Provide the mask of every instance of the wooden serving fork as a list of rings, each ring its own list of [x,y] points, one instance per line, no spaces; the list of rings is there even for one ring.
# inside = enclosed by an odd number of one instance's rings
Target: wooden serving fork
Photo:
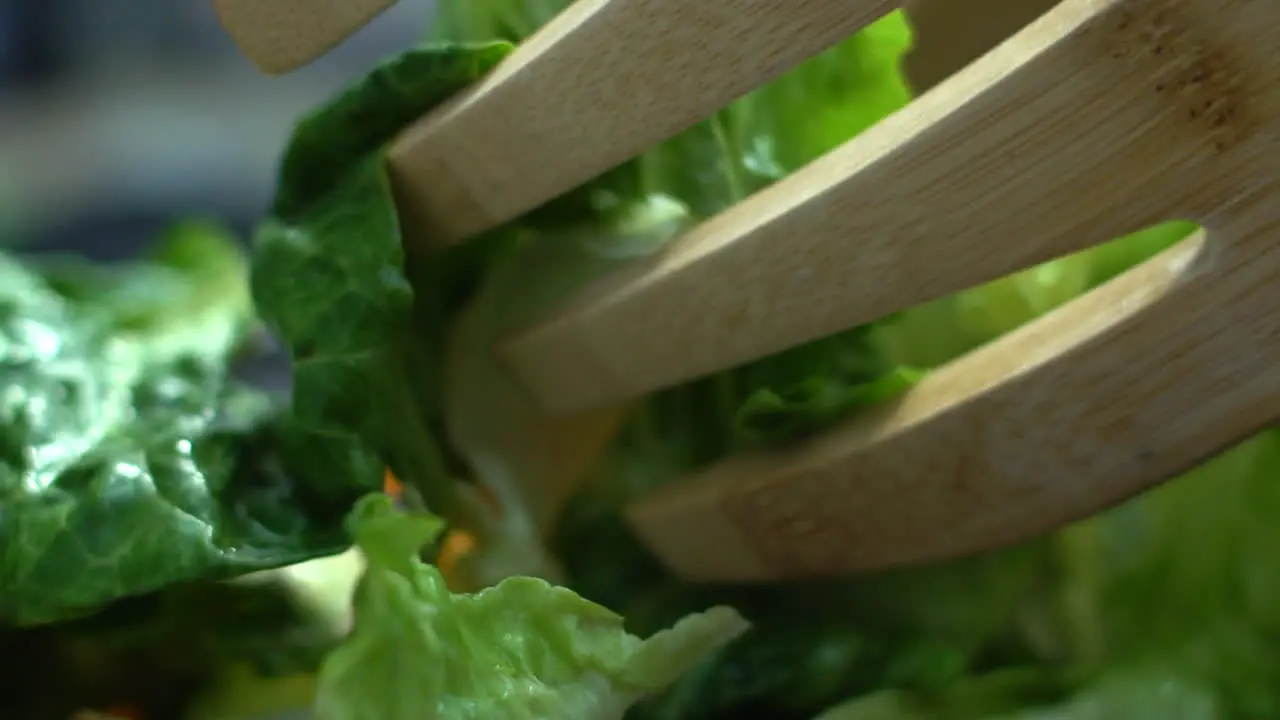
[[[212,0],[219,19],[245,55],[262,71],[269,74],[283,74],[307,64],[332,49],[349,36],[395,4],[398,0]]]
[[[1006,545],[1083,517],[1147,489],[1276,421],[1280,408],[1280,3],[1274,0],[1063,0],[1044,16],[898,113],[802,170],[698,226],[663,251],[605,278],[500,349],[548,409],[569,413],[713,373],[1074,252],[1167,219],[1193,219],[1206,230],[1102,287],[933,373],[904,397],[873,409],[815,440],[781,451],[736,458],[637,501],[627,512],[636,531],[673,571],[694,580],[757,581],[829,575],[957,555]],[[409,242],[455,242],[524,212],[674,134],[899,5],[889,0],[706,0],[581,0],[526,43],[477,87],[407,131],[389,153]]]

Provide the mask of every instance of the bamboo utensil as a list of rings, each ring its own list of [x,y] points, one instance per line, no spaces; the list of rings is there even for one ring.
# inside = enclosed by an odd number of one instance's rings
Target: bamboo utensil
[[[395,4],[397,0],[211,0],[221,22],[245,55],[262,71],[269,74],[283,74],[304,66],[335,47],[343,40]]]
[[[635,530],[672,570],[692,580],[763,581],[828,575],[957,555],[1011,543],[1105,508],[1172,476],[1280,418],[1280,35],[1280,4],[1273,0],[1067,0],[894,116],[795,174],[701,224],[664,251],[605,278],[499,349],[548,410],[567,414],[710,374],[1170,219],[1195,219],[1205,231],[1020,330],[940,369],[907,394],[798,447],[734,459],[642,499],[627,510]],[[451,244],[516,216],[664,140],[898,6],[886,0],[715,0],[581,0],[528,41],[476,87],[410,128],[391,146],[389,160],[409,242]]]

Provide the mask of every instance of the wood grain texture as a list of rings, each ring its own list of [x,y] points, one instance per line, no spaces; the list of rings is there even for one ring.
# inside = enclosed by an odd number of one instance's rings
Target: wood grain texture
[[[682,0],[580,0],[518,48],[510,58],[473,89],[404,133],[390,150],[391,174],[400,205],[408,243],[453,243],[515,217],[579,185],[702,120],[745,93],[848,36],[898,6],[893,0],[810,0],[802,3],[773,0],[717,0],[711,3]]]
[[[1274,0],[1064,0],[1060,5],[890,119],[800,173],[700,226],[665,252],[603,280],[503,349],[538,398],[561,411],[588,408],[723,369],[1069,253],[1166,218],[1194,218],[1209,230],[1035,322],[939,370],[900,400],[885,404],[812,442],[780,452],[737,458],[631,505],[627,519],[663,562],[687,579],[760,581],[829,575],[973,552],[1026,538],[1130,497],[1230,445],[1280,416],[1280,46],[1280,4]],[[892,0],[826,0],[792,4],[766,0],[580,0],[475,88],[401,135],[391,150],[391,171],[410,242],[455,242],[520,214],[678,132],[897,6]],[[275,9],[259,26],[289,27]],[[309,53],[297,49],[273,67],[284,67]],[[265,33],[256,48],[287,44]],[[253,7],[220,0],[220,10]]]
[[[262,71],[269,74],[284,74],[307,64],[323,55],[395,4],[397,0],[212,0],[221,22],[244,54]]]
[[[1259,132],[1264,112],[1256,98],[1274,78],[1257,73],[1245,80],[1246,59],[1205,44],[1203,25],[1192,31],[1194,14],[1170,20],[1177,31],[1122,19],[1153,3],[1070,0],[903,110],[796,174],[704,223],[663,251],[601,280],[505,348],[515,368],[548,407],[568,411],[640,394],[735,366],[1049,260],[1194,209],[1227,189],[1206,183],[1201,173]]]
[[[913,29],[914,46],[905,63],[905,72],[913,88],[920,92],[930,89],[984,54],[1056,5],[1059,0],[906,0],[905,6]]]
[[[782,452],[733,459],[687,482],[677,482],[629,507],[627,518],[671,570],[691,580],[762,581],[831,575],[953,556],[1010,544],[1113,505],[1219,452],[1280,418],[1280,204],[1280,50],[1263,39],[1280,37],[1280,5],[1269,0],[1202,2],[1170,0],[1069,1],[955,83],[991,76],[999,93],[1002,79],[1033,69],[1043,93],[971,127],[970,141],[1023,124],[1017,111],[1069,87],[1088,109],[1094,126],[1073,124],[1066,105],[1037,119],[1062,133],[1006,150],[984,144],[969,161],[925,176],[955,192],[975,184],[1008,198],[1008,183],[1052,189],[1042,200],[1007,206],[1003,212],[1020,220],[956,242],[940,232],[929,239],[952,252],[912,261],[912,276],[895,271],[914,248],[876,245],[889,255],[865,281],[942,283],[956,274],[970,281],[992,263],[986,254],[1040,253],[1059,222],[1098,241],[1156,218],[1191,217],[1208,230],[1018,331],[937,371],[901,400],[883,406],[808,444]],[[894,289],[879,287],[852,298],[883,312]],[[918,207],[931,216],[940,201],[960,221],[962,209],[940,193]],[[970,224],[1001,207],[971,195]],[[990,65],[1016,60],[1014,49],[1027,53],[1024,69],[1000,75]],[[929,165],[914,164],[898,179],[918,193],[927,189],[915,176]],[[1073,143],[1074,154],[1044,157],[1045,144]],[[859,245],[895,216],[877,214]],[[898,135],[907,147],[930,131]],[[895,196],[862,200],[874,209]],[[653,344],[680,346],[663,334]],[[1002,175],[1000,184],[983,180],[990,172]],[[808,262],[845,262],[823,255]],[[1003,176],[1009,162],[1022,172]],[[1027,153],[1040,161],[1023,167]],[[637,369],[649,358],[631,358]]]
[[[1227,253],[1200,236],[1034,324],[935,373],[904,398],[792,451],[737,459],[639,501],[628,509],[628,519],[646,544],[679,576],[701,581],[761,581],[818,577],[958,556],[1023,540],[1106,508],[1196,464],[1276,420],[1280,405],[1280,320],[1275,314],[1279,223],[1274,216]],[[1273,194],[1268,211],[1280,206]]]

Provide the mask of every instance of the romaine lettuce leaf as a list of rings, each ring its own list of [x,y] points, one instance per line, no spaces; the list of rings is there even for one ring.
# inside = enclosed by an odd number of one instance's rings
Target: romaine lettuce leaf
[[[108,601],[182,581],[223,576],[287,564],[339,550],[347,543],[340,524],[345,507],[317,504],[280,455],[274,404],[264,395],[228,378],[228,364],[251,318],[240,253],[234,242],[208,227],[181,228],[149,263],[95,272],[92,278],[63,264],[46,278],[12,258],[0,257],[0,527],[0,623],[44,623],[91,610]],[[168,283],[149,285],[146,303],[128,296],[129,285],[162,274]],[[82,292],[74,277],[105,293]]]
[[[590,720],[616,720],[640,697],[666,685],[705,654],[743,632],[747,625],[734,611],[721,607],[688,617],[645,641],[624,631],[620,615],[536,578],[510,578],[472,595],[451,593],[438,570],[418,560],[417,552],[443,530],[443,522],[433,517],[398,513],[384,495],[363,499],[352,513],[352,532],[369,563],[356,594],[357,625],[351,635],[326,661],[320,675],[315,709],[318,720],[486,720],[490,718]]]
[[[242,341],[247,327],[254,318],[247,279],[248,261],[237,240],[217,223],[207,220],[187,220],[168,228],[140,259],[131,262],[97,263],[74,255],[26,259],[26,263],[57,293],[75,304],[81,314],[90,314],[116,332],[167,337],[180,344],[183,352],[206,349],[218,354]],[[191,329],[191,337],[181,332],[182,328]]]
[[[387,62],[298,124],[284,156],[272,216],[257,230],[252,267],[252,292],[260,315],[290,349],[295,368],[291,444],[305,460],[311,475],[332,477],[339,492],[352,481],[370,490],[380,487],[387,466],[443,513],[454,510],[453,483],[440,441],[438,375],[444,351],[437,337],[445,331],[445,321],[423,324],[423,334],[413,332],[415,305],[432,314],[441,285],[410,286],[396,209],[380,150],[400,129],[480,76],[511,49],[503,43],[412,50]]]

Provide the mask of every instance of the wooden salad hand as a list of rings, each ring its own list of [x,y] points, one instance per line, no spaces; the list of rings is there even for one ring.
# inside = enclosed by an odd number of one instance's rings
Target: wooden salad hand
[[[1166,220],[1194,219],[1207,230],[1028,326],[938,370],[909,392],[808,443],[784,451],[736,458],[639,501],[627,513],[637,532],[673,571],[694,580],[765,580],[829,575],[990,549],[1078,519],[1163,481],[1280,417],[1280,135],[1280,3],[1276,0],[1064,0],[1030,26],[894,115],[808,167],[700,225],[666,249],[599,282],[501,345],[515,372],[549,411],[571,413],[720,371]],[[524,43],[482,81],[405,131],[389,148],[390,172],[408,244],[445,246],[507,222],[674,135],[903,4],[893,0],[580,0]],[[301,0],[218,0],[225,23],[265,68],[298,66],[389,5],[389,0],[305,3]],[[293,37],[287,27],[305,16],[314,29]]]
[[[304,66],[326,53],[395,4],[397,0],[212,0],[222,24],[246,56],[262,71],[269,74],[283,74]]]

